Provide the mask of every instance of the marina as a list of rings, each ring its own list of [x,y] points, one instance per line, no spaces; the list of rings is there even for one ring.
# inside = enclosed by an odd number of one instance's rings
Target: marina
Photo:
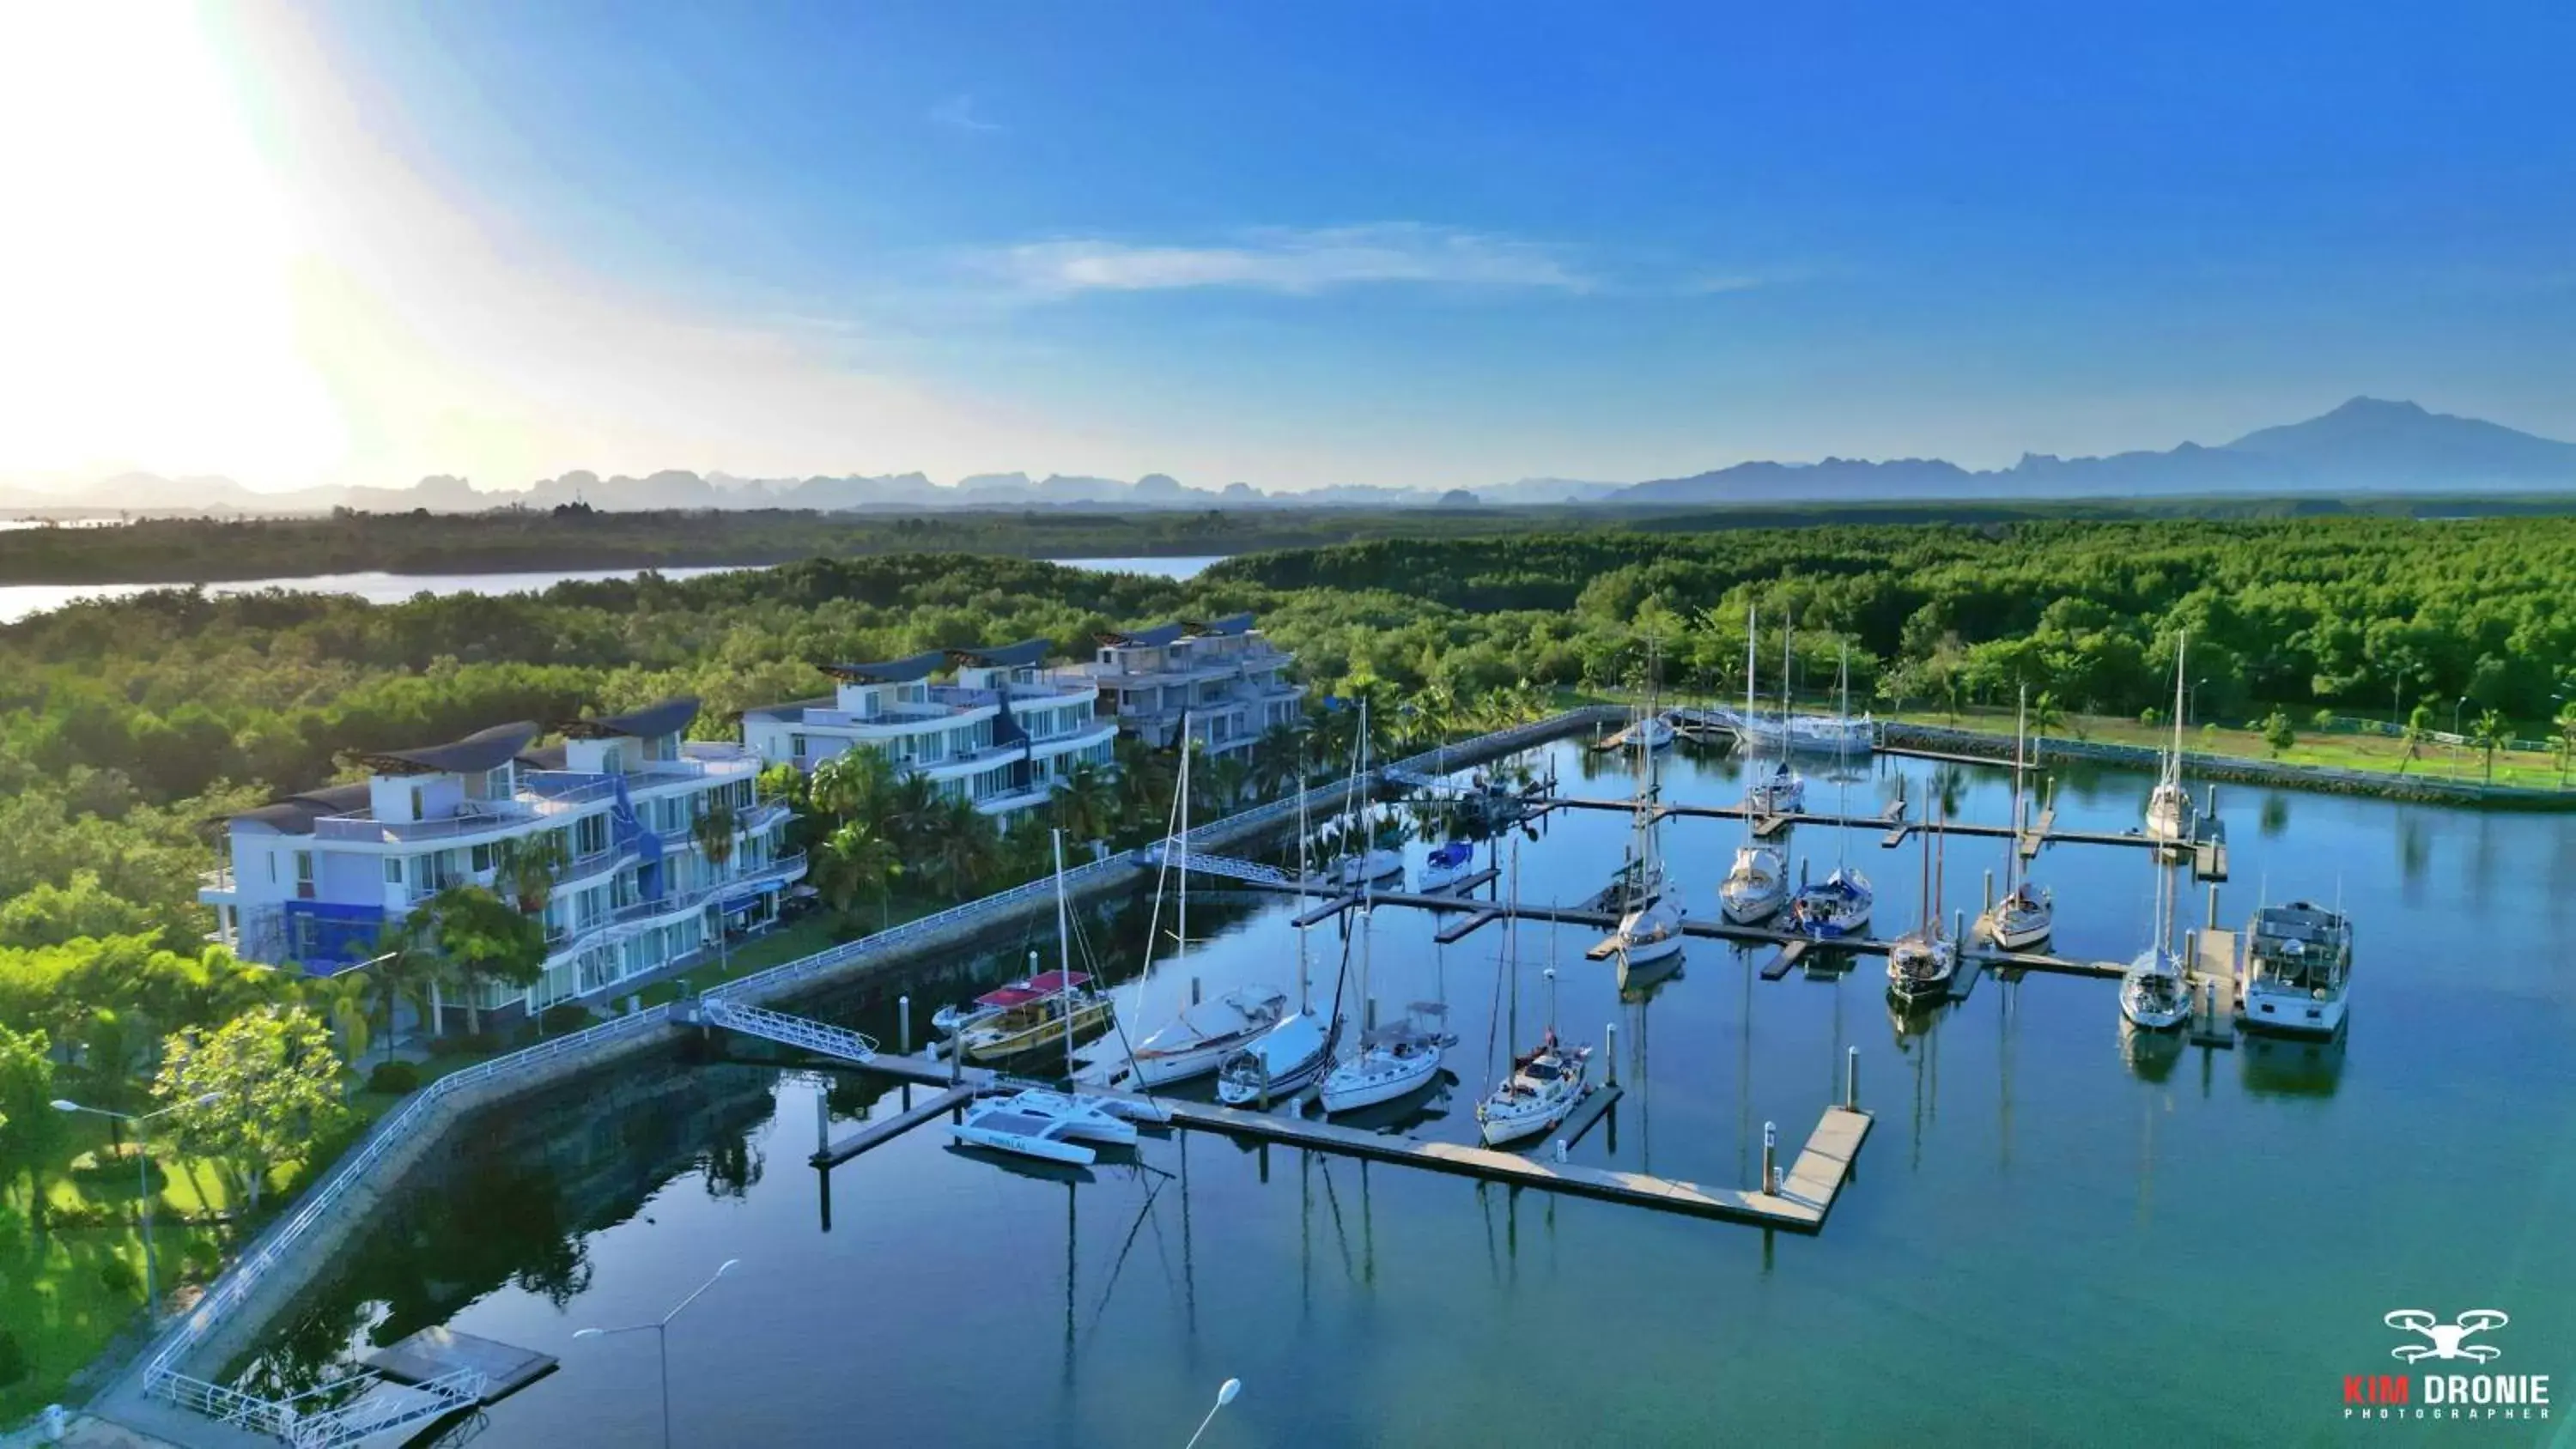
[[[1688,895],[1683,951],[1653,968],[1585,960],[1615,925],[1548,898],[1589,895],[1617,861],[1632,821],[1617,809],[1559,805],[1523,837],[1518,918],[1531,989],[1553,929],[1568,1032],[1595,1045],[1595,1086],[1560,1127],[1496,1154],[1477,1143],[1478,1083],[1528,1043],[1538,1016],[1524,990],[1520,1039],[1487,1018],[1504,925],[1503,881],[1369,896],[1381,1006],[1445,1000],[1453,1080],[1346,1120],[1157,1095],[1174,1117],[1076,1169],[949,1146],[944,1124],[968,1099],[1010,1083],[921,1049],[930,1012],[1026,976],[1050,922],[970,952],[970,962],[768,1005],[874,1046],[868,1061],[807,1043],[773,1066],[749,1043],[611,1093],[568,1092],[467,1137],[354,1249],[347,1281],[318,1290],[246,1373],[306,1373],[335,1334],[364,1334],[378,1265],[444,1251],[466,1267],[426,1300],[397,1292],[402,1333],[432,1324],[561,1357],[563,1369],[486,1410],[476,1443],[499,1449],[657,1434],[649,1350],[637,1361],[569,1341],[570,1329],[650,1317],[738,1254],[745,1266],[691,1310],[671,1349],[676,1437],[691,1442],[828,1443],[849,1423],[799,1386],[846,1363],[865,1363],[873,1435],[957,1444],[1126,1442],[1137,1423],[1183,1420],[1207,1379],[1240,1376],[1278,1434],[1319,1442],[1475,1443],[1498,1417],[1579,1435],[1578,1425],[1618,1423],[1623,1439],[1687,1440],[1708,1424],[1712,1394],[1744,1433],[1885,1440],[1929,1403],[2029,1440],[2293,1442],[2320,1432],[2299,1387],[2385,1350],[2380,1287],[2330,1266],[2431,1241],[2548,1333],[2540,1285],[2576,1271],[2569,1249],[2510,1232],[2463,1240],[2447,1194],[2372,1166],[2389,1134],[2491,1181],[2516,1218],[2576,1210],[2544,1162],[2564,1113],[2479,1116],[2555,1061],[2570,1021],[2555,963],[2558,907],[2497,923],[2474,950],[2449,925],[2507,886],[2476,860],[2576,890],[2576,844],[2549,817],[2496,818],[2236,790],[2235,883],[2193,882],[2178,904],[2177,950],[2194,976],[2241,962],[2262,904],[2369,902],[2357,910],[2348,1025],[2328,1042],[2239,1032],[2231,1010],[2146,1039],[2123,1032],[2114,997],[2121,964],[2150,936],[2150,855],[2066,847],[2080,835],[2117,836],[2137,819],[2147,777],[2122,771],[2051,770],[2056,814],[2039,855],[2058,903],[2056,936],[1998,956],[1971,942],[1939,1002],[1897,1005],[1873,963],[1921,912],[1914,864],[1877,871],[1883,921],[1856,944],[1726,926],[1714,905],[1741,794],[1737,765],[1684,742],[1663,757],[1675,888]],[[1155,978],[1141,1021],[1124,1018],[1151,911],[1143,897],[1088,906],[1082,927],[1128,1031],[1254,982],[1296,991],[1301,918],[1314,964],[1307,990],[1328,1004],[1353,900],[1338,889],[1226,878],[1227,894],[1192,899],[1186,973]],[[1952,784],[1949,913],[1974,917],[1977,878],[2016,845],[2004,771],[1990,766]],[[1918,1333],[1888,1285],[1917,1282],[1945,1303],[2055,1304],[2017,1327],[2029,1358],[1997,1361],[1994,1335]],[[2378,1211],[2311,1220],[2296,1252],[2276,1252],[2249,1292],[2229,1251],[2243,1224],[2367,1190]],[[461,1252],[469,1221],[443,1205],[532,1192],[561,1225],[507,1254]],[[1934,762],[1892,761],[1851,792],[1856,846],[1883,832],[1892,794],[1928,802]],[[1575,1335],[1543,1386],[1501,1367],[1530,1320],[1610,1317],[1619,1332]],[[977,1400],[959,1337],[1026,1369],[1027,1394]],[[940,1333],[872,1334],[847,1309],[857,1299],[911,1304]],[[2161,1396],[2153,1423],[2102,1420],[2051,1406],[2143,1390]],[[1783,1200],[1823,1199],[1816,1228],[1743,1210],[1763,1206],[1765,1124]],[[1802,1343],[1886,1366],[1887,1392],[1862,1398]],[[1831,863],[1832,837],[1798,821],[1780,839],[1791,869]],[[1554,747],[1568,794],[1601,798],[1627,771],[1579,779],[1582,741]],[[2218,1372],[2240,1376],[2244,1403],[2220,1409],[2186,1391]],[[1854,1049],[1863,1122],[1842,1121]],[[815,1215],[815,1176],[828,1181],[830,1230]]]

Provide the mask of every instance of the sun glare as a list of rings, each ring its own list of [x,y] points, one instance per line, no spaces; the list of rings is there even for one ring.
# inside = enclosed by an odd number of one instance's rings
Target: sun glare
[[[177,3],[105,6],[33,4],[0,7],[0,178],[10,222],[0,229],[0,387],[10,422],[0,430],[0,477],[131,467],[174,472],[219,468],[249,481],[307,481],[327,469],[342,451],[341,430],[326,386],[298,352],[294,292],[299,250],[280,191],[261,159],[199,12]]]

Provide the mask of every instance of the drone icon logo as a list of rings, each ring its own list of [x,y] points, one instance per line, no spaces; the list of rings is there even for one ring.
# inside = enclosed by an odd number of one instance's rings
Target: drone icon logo
[[[2404,1343],[2392,1350],[2393,1358],[2410,1363],[2426,1360],[2468,1360],[2484,1363],[2500,1357],[2501,1349],[2492,1345],[2465,1343],[2468,1337],[2507,1325],[2509,1318],[2502,1310],[2474,1309],[2462,1313],[2456,1322],[2444,1323],[2429,1310],[2407,1308],[2391,1311],[2383,1317],[2388,1326],[2421,1335],[2428,1343]]]

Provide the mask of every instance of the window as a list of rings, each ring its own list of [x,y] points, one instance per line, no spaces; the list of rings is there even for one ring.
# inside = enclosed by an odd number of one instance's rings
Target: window
[[[579,857],[596,854],[606,849],[608,841],[607,819],[604,814],[591,814],[582,817],[576,822],[573,855]]]
[[[490,870],[493,866],[493,847],[487,843],[472,846],[470,852],[471,869],[478,873]]]
[[[809,755],[808,736],[799,733],[790,735],[791,756],[797,759],[803,759]]]
[[[389,856],[385,859],[385,880],[387,884],[398,885],[403,884],[404,876],[403,861],[401,857]]]
[[[312,899],[315,894],[313,858],[311,852],[298,850],[295,854],[297,893],[299,898]]]
[[[424,806],[424,797],[422,787],[415,785],[410,788],[410,818],[416,820],[423,818]]]

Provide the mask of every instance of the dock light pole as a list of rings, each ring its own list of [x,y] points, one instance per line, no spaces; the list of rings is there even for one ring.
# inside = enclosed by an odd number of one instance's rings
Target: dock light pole
[[[88,1106],[65,1099],[54,1099],[49,1105],[55,1110],[66,1113],[90,1113],[133,1124],[138,1170],[138,1214],[145,1255],[145,1281],[148,1316],[157,1322],[157,1289],[156,1258],[152,1230],[152,1197],[148,1185],[148,1137],[142,1124],[182,1108],[206,1105],[220,1098],[223,1093],[211,1092],[186,1102],[176,1103],[142,1114],[130,1114]]]
[[[1217,1413],[1234,1401],[1241,1389],[1240,1379],[1229,1378],[1221,1385],[1214,1403],[1187,1443],[1184,1449],[1194,1449]]]
[[[2196,697],[2198,688],[2209,682],[2208,676],[2193,681],[2187,693],[2185,717],[2181,724],[2188,730],[2196,713]]]
[[[738,1266],[740,1258],[726,1259],[708,1279],[656,1321],[610,1328],[585,1327],[574,1332],[575,1339],[596,1338],[649,1330],[656,1334],[661,1396],[664,1449],[671,1449],[671,1428],[667,1349],[667,1327],[682,1311]]]

